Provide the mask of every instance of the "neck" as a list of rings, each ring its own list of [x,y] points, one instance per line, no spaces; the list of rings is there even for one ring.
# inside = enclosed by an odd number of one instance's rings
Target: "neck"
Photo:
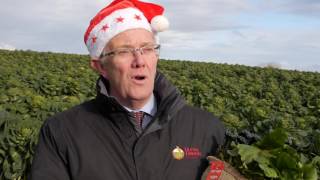
[[[151,98],[152,98],[153,94],[151,93],[149,97],[145,99],[128,99],[122,98],[118,96],[114,95],[111,92],[110,95],[116,98],[119,104],[128,108],[132,110],[138,110],[142,108],[148,103]]]
[[[119,103],[123,106],[127,107],[133,110],[138,110],[144,107],[147,103],[150,98],[150,96],[148,99],[144,101],[136,100],[132,100],[128,102],[124,101],[126,102],[123,102],[119,101]]]

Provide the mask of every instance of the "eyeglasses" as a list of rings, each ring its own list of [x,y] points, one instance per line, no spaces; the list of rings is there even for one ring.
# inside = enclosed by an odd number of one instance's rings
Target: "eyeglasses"
[[[134,56],[136,52],[140,52],[141,55],[155,55],[153,54],[159,55],[160,47],[160,45],[159,44],[155,44],[153,45],[148,45],[138,48],[119,48],[109,52],[102,52],[102,55],[101,53],[100,58],[107,57],[113,57],[126,58],[130,58]]]

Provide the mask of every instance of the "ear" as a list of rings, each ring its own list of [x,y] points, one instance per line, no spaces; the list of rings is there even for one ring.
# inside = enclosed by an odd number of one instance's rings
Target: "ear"
[[[105,67],[104,68],[100,61],[95,59],[91,59],[90,62],[90,67],[104,77],[107,78],[107,71]]]

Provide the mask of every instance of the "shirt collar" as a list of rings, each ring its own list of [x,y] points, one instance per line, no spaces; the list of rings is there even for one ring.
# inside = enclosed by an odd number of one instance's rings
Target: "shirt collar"
[[[152,94],[148,101],[141,109],[133,110],[127,107],[123,106],[126,109],[130,112],[135,111],[133,112],[139,111],[143,111],[143,112],[148,114],[152,116],[154,116],[157,110],[157,106],[156,99],[154,95],[155,94]]]

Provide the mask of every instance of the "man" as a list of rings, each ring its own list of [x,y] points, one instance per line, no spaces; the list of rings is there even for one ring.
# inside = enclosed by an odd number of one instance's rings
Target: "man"
[[[90,53],[92,67],[101,75],[97,82],[97,97],[94,99],[56,115],[45,122],[41,130],[39,141],[32,166],[31,179],[38,180],[64,179],[125,180],[174,180],[178,179],[189,180],[199,179],[207,165],[206,156],[214,154],[224,141],[224,128],[220,121],[207,112],[187,105],[176,88],[166,80],[162,74],[156,71],[160,45],[158,43],[157,32],[166,29],[168,23],[162,15],[163,8],[157,5],[134,0],[116,0],[99,12],[92,20],[85,35],[85,41]]]

